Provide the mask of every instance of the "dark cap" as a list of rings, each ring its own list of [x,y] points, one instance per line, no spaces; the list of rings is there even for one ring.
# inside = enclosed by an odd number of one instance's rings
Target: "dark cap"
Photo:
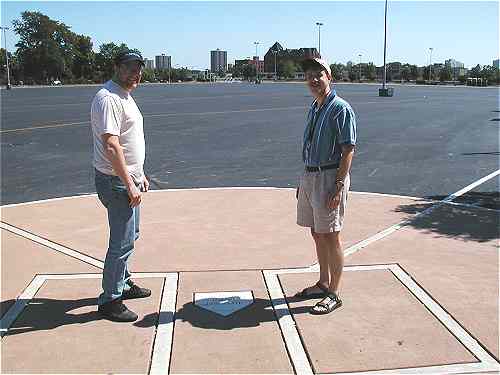
[[[302,61],[301,64],[302,68],[305,73],[308,69],[314,68],[324,70],[331,76],[331,70],[329,65],[326,60],[325,60],[318,58],[309,58]]]
[[[116,65],[123,64],[132,61],[138,61],[143,67],[145,64],[144,60],[141,55],[141,54],[136,52],[130,51],[124,51],[120,53],[115,57],[114,62]]]

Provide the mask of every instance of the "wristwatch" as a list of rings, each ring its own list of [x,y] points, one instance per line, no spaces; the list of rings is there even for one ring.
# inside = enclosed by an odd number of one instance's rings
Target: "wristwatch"
[[[340,185],[343,189],[344,185],[344,181],[342,180],[336,180],[335,183],[336,185]]]

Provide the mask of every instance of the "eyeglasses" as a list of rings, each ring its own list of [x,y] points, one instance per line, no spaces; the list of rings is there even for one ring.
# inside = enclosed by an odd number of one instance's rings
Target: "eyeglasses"
[[[123,64],[128,72],[135,74],[140,74],[143,72],[143,68],[144,68],[140,63],[134,62],[129,62]]]
[[[307,71],[305,74],[306,81],[307,80],[319,79],[321,78],[323,74],[323,70],[318,70],[320,71]]]

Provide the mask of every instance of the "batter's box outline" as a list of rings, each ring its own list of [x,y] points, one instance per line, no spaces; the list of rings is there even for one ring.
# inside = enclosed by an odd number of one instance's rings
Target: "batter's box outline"
[[[437,303],[397,264],[384,264],[380,265],[345,266],[344,271],[348,272],[357,271],[388,270],[456,337],[480,362],[471,363],[371,371],[342,373],[336,373],[346,375],[399,374],[456,374],[500,371],[500,365],[460,324]],[[149,278],[162,278],[164,282],[161,295],[158,324],[154,340],[150,371],[151,374],[165,374],[169,372],[177,296],[179,273],[175,272],[166,273],[132,273],[134,279]],[[284,293],[277,276],[281,274],[318,272],[318,264],[306,268],[274,270],[263,270],[263,274],[279,326],[281,331],[293,366],[297,374],[314,374],[295,324],[287,305]],[[3,339],[11,326],[47,280],[101,279],[103,274],[85,273],[83,274],[42,274],[36,275],[14,304],[5,314],[0,321],[0,332]]]
[[[132,273],[133,279],[154,278],[163,278],[163,285],[160,300],[160,307],[157,328],[153,343],[153,347],[149,373],[152,374],[167,374],[169,370],[174,326],[178,284],[179,276],[178,272],[166,272],[164,273]],[[8,334],[9,329],[47,280],[66,280],[89,279],[102,279],[102,273],[83,273],[81,274],[40,274],[35,276],[28,286],[4,315],[0,321],[0,332],[1,338]]]
[[[500,365],[494,357],[473,337],[420,286],[412,278],[399,264],[380,264],[374,265],[344,266],[344,272],[367,271],[379,270],[384,271],[390,271],[431,313],[437,319],[450,331],[457,340],[477,358],[478,362],[469,363],[394,369],[338,373],[344,375],[404,374],[456,374],[490,372],[500,371]],[[299,334],[294,320],[291,314],[278,276],[282,274],[318,272],[318,264],[310,267],[299,269],[265,270],[263,272],[274,310],[292,363],[297,374],[314,374],[314,372]]]

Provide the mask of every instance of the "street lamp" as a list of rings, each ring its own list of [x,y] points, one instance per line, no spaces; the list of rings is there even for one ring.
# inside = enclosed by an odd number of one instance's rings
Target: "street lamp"
[[[358,54],[359,58],[359,82],[361,82],[361,59],[362,55],[360,54]]]
[[[4,34],[4,43],[6,59],[6,63],[7,79],[7,87],[6,85],[7,90],[10,90],[11,88],[10,82],[9,61],[7,48],[6,39],[6,31],[10,29],[9,28],[0,26],[0,30],[2,30]]]
[[[431,46],[429,49],[430,53],[429,62],[429,82],[431,82],[432,78],[432,53],[433,49]]]
[[[316,22],[316,24],[318,27],[318,51],[321,58],[321,26],[324,24],[320,22]]]
[[[254,41],[255,47],[255,55],[256,61],[255,59],[256,75],[256,80],[258,80],[259,74],[259,70],[258,66],[259,62],[258,52],[257,50],[259,43],[257,40],[255,43]]]
[[[275,50],[271,52],[274,54],[274,75],[276,81],[277,79],[277,62],[276,64],[277,52],[279,52]]]
[[[383,85],[382,89],[379,89],[379,96],[390,97],[394,96],[393,95],[393,88],[386,88],[386,48],[387,42],[386,44],[387,38],[387,0],[385,0],[385,7],[384,28],[384,56],[383,77]]]

